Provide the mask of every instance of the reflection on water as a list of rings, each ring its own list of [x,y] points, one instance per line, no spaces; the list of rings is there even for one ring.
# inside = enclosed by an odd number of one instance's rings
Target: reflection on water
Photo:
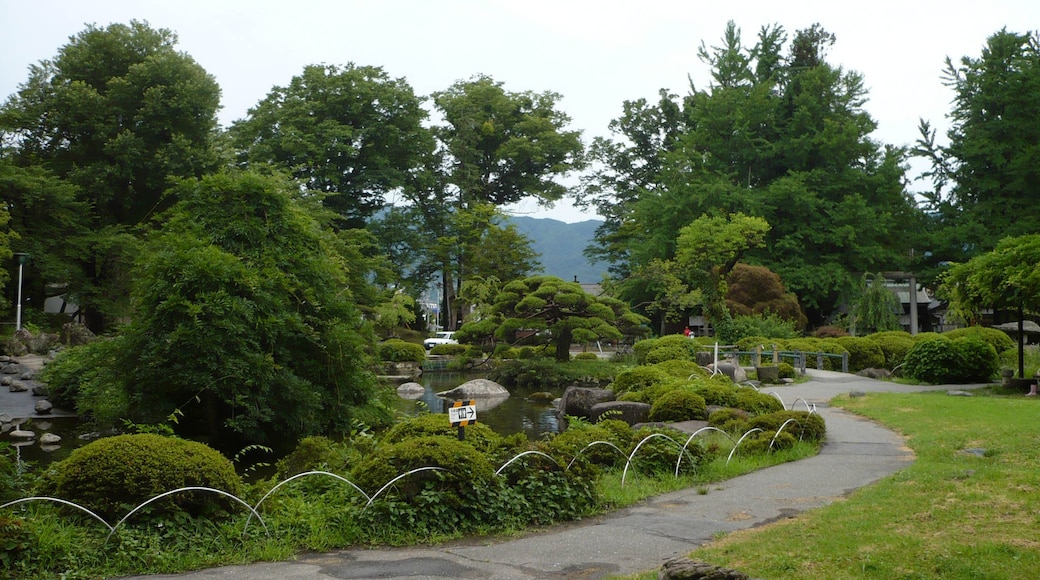
[[[554,399],[562,395],[562,389],[515,388],[510,390],[510,397],[489,409],[481,407],[481,400],[477,400],[477,420],[489,426],[500,435],[508,435],[523,432],[532,440],[543,438],[546,434],[558,432],[558,423],[554,408],[549,401],[534,402],[527,399],[535,392],[549,392]],[[437,397],[436,393],[448,390],[476,378],[485,378],[485,374],[459,373],[438,373],[424,373],[420,382],[426,388],[420,397],[412,400],[401,398],[396,402],[395,410],[405,416],[413,416],[427,410],[436,413],[446,413],[446,407],[451,401]]]
[[[29,463],[37,467],[42,467],[65,458],[76,448],[86,443],[77,438],[78,430],[82,426],[76,417],[54,417],[45,419],[31,419],[20,424],[20,429],[32,431],[36,434],[36,439],[29,441],[14,441],[5,435],[1,440],[12,447],[12,455],[19,460]],[[51,433],[62,437],[61,441],[55,445],[44,445],[40,443],[40,437],[45,433]]]

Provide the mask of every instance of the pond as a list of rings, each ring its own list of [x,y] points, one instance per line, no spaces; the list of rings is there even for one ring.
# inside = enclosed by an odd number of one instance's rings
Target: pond
[[[489,426],[500,435],[509,435],[523,432],[532,440],[539,440],[551,433],[557,433],[559,426],[555,409],[549,401],[532,401],[528,398],[536,392],[549,392],[553,399],[562,395],[562,389],[517,388],[511,391],[510,397],[490,409],[482,408],[482,402],[477,401],[477,421]],[[56,417],[44,419],[32,419],[22,424],[20,428],[36,432],[37,438],[44,433],[53,433],[63,438],[59,445],[42,446],[38,440],[27,442],[14,442],[5,436],[0,439],[16,447],[16,455],[22,461],[29,462],[37,469],[65,458],[76,448],[89,442],[79,439],[83,426],[76,417]],[[439,397],[435,394],[448,390],[474,378],[485,378],[484,374],[449,372],[424,373],[420,381],[426,389],[419,398],[411,400],[402,398],[396,399],[394,409],[400,416],[409,417],[423,412],[446,413],[447,400]],[[397,388],[389,385],[385,388]]]
[[[511,435],[517,433],[525,433],[530,440],[538,440],[549,434],[558,432],[559,425],[555,408],[551,403],[551,399],[561,397],[563,389],[528,388],[519,387],[510,390],[510,396],[490,409],[482,408],[482,402],[478,399],[476,405],[478,422],[486,424],[500,435]],[[467,381],[478,378],[485,378],[485,374],[446,372],[428,372],[423,375],[419,381],[426,389],[419,398],[412,400],[401,398],[396,402],[395,411],[404,416],[413,416],[427,410],[434,413],[445,413],[449,400],[438,397],[436,393],[449,390]],[[536,393],[549,393],[551,397],[534,401],[529,398]]]

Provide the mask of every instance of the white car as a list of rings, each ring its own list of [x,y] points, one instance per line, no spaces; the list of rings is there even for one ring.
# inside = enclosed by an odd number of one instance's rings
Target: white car
[[[457,344],[458,342],[453,337],[455,333],[451,331],[438,331],[434,337],[428,338],[423,341],[423,345],[427,350],[431,349],[435,346],[442,344]]]

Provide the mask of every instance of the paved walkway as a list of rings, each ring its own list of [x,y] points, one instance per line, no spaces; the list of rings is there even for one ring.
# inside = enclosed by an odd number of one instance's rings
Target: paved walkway
[[[478,539],[420,548],[349,549],[328,553],[303,555],[295,561],[224,567],[177,575],[134,577],[140,579],[177,578],[195,580],[242,578],[265,580],[317,579],[412,578],[439,579],[476,578],[515,579],[600,578],[606,575],[633,573],[659,567],[665,560],[682,555],[711,540],[715,534],[754,527],[829,504],[844,495],[898,471],[913,461],[913,455],[898,435],[871,422],[826,405],[832,397],[855,390],[867,392],[930,390],[944,390],[949,387],[910,387],[833,372],[811,371],[813,379],[807,383],[762,390],[777,392],[789,407],[799,399],[814,403],[827,422],[827,438],[819,455],[797,462],[776,466],[711,486],[704,496],[695,489],[680,490],[611,514],[536,531],[517,539],[500,540]]]

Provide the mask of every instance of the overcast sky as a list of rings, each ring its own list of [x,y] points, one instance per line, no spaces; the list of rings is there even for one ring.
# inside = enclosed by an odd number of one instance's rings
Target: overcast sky
[[[1040,29],[1040,4],[1037,0],[844,2],[838,1],[717,1],[643,0],[626,2],[573,0],[386,0],[382,1],[252,0],[0,0],[0,97],[7,98],[27,78],[29,65],[55,56],[59,48],[91,22],[100,26],[137,19],[178,33],[180,46],[218,80],[223,92],[220,120],[225,126],[240,118],[276,85],[284,85],[306,65],[320,63],[382,66],[392,77],[404,77],[418,94],[426,95],[478,74],[488,74],[511,91],[552,91],[563,95],[560,104],[589,142],[593,136],[608,135],[607,124],[620,114],[623,100],[654,98],[661,87],[686,95],[691,77],[698,87],[707,87],[708,68],[695,57],[700,43],[718,44],[728,19],[740,26],[746,44],[752,44],[761,25],[779,23],[791,34],[818,22],[838,38],[827,60],[863,74],[869,93],[867,109],[880,125],[873,138],[896,145],[910,144],[917,136],[918,118],[925,118],[942,130],[953,93],[940,81],[944,58],[978,57],[987,38],[1002,28],[1019,33]],[[572,222],[592,218],[562,204],[547,213],[527,204],[518,211]]]

